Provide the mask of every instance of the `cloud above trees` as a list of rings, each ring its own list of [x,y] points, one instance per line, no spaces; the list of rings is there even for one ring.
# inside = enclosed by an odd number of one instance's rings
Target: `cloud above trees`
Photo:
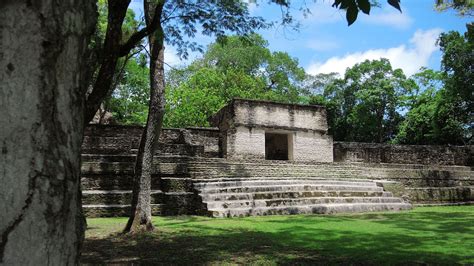
[[[374,49],[358,52],[350,53],[340,57],[338,56],[332,57],[323,62],[311,62],[306,69],[307,72],[311,74],[336,72],[342,75],[347,68],[366,60],[373,60],[381,58],[388,58],[394,68],[401,68],[407,75],[411,75],[417,72],[422,66],[427,66],[431,57],[438,49],[436,42],[442,30],[438,28],[427,30],[417,30],[407,44],[402,44],[396,47],[380,49]]]

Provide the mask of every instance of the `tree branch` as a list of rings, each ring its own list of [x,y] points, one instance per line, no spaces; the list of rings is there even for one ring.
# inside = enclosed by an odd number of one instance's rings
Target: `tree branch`
[[[155,31],[158,27],[159,26],[162,12],[160,12],[158,5],[155,9],[154,15],[152,20],[150,24],[138,31],[133,34],[130,37],[125,43],[120,46],[119,54],[119,58],[127,55],[141,40]]]

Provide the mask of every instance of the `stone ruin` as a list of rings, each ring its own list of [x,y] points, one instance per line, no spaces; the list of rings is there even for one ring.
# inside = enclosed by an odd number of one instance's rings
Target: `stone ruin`
[[[326,113],[324,107],[236,99],[209,119],[214,128],[164,129],[160,138],[158,150],[155,156],[154,174],[152,180],[152,209],[154,215],[209,215],[217,217],[282,214],[387,211],[410,209],[412,205],[467,204],[474,202],[473,146],[420,146],[334,142],[327,132]],[[83,211],[90,217],[109,216],[124,216],[129,215],[134,161],[143,128],[134,126],[102,125],[90,125],[85,131],[82,160]]]
[[[254,101],[235,99],[211,118],[211,124],[219,129],[223,157],[230,159],[284,160],[295,161],[322,162],[333,162],[333,144],[332,137],[328,135],[328,128],[325,108],[318,106],[291,104],[284,104],[267,101]]]

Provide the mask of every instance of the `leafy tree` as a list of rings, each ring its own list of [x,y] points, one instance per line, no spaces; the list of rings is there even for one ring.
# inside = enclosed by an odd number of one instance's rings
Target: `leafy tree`
[[[147,60],[144,54],[140,54],[131,58],[125,64],[123,72],[118,79],[118,83],[110,98],[107,99],[105,105],[106,110],[112,112],[114,122],[121,124],[144,125],[146,121],[148,110],[147,111],[149,96],[149,69],[147,66]]]
[[[254,34],[243,38],[236,36],[231,36],[210,45],[203,57],[184,69],[170,71],[168,97],[168,109],[164,125],[173,127],[196,126],[209,126],[207,119],[227,103],[234,97],[272,100],[284,102],[300,102],[304,91],[303,81],[307,78],[303,68],[299,67],[297,60],[282,52],[271,52],[267,47],[268,43],[260,36]]]
[[[464,36],[454,31],[441,34],[438,42],[443,53],[442,58],[442,72],[437,72],[426,69],[414,76],[421,94],[413,96],[410,108],[394,142],[408,144],[464,144],[472,142],[473,128],[473,98],[474,78],[473,69],[474,61],[473,28],[472,24],[467,24],[467,31]]]
[[[453,9],[457,11],[459,15],[464,16],[468,15],[469,16],[473,16],[474,14],[474,1],[470,0],[436,0],[436,9],[440,11],[444,11],[448,9]]]
[[[437,104],[440,98],[439,91],[444,88],[443,73],[438,71],[434,71],[430,69],[422,68],[421,71],[415,74],[411,77],[416,84],[413,91],[405,96],[408,110],[403,121],[400,126],[399,131],[393,141],[394,143],[405,144],[437,144],[434,135],[434,117]]]
[[[239,70],[229,70],[224,72],[211,68],[201,68],[196,72],[185,82],[175,88],[171,88],[168,91],[167,115],[165,117],[165,125],[169,127],[175,127],[196,126],[205,127],[209,126],[207,119],[225,105],[234,97],[258,99],[276,99],[274,92],[261,90],[266,86],[262,79],[256,79],[252,76],[246,74]]]
[[[246,5],[238,1],[178,1],[168,2],[164,0],[144,0],[144,7],[147,27],[155,26],[157,30],[149,37],[150,53],[150,97],[147,121],[141,140],[136,162],[132,200],[131,215],[125,229],[128,232],[138,232],[142,230],[153,230],[151,219],[151,199],[150,194],[153,157],[163,122],[165,104],[164,65],[164,57],[165,41],[171,45],[176,46],[180,55],[186,57],[188,49],[195,50],[199,48],[195,42],[188,41],[184,37],[194,37],[198,27],[202,28],[202,33],[206,35],[213,35],[222,36],[226,30],[244,34],[267,25],[261,18],[250,16]]]
[[[328,110],[330,130],[336,140],[367,142],[384,142],[393,138],[401,121],[402,117],[400,113],[401,107],[405,104],[402,96],[413,89],[414,85],[411,81],[406,78],[401,69],[397,69],[393,70],[388,59],[380,59],[371,61],[367,60],[352,67],[347,69],[343,79],[337,79],[332,81],[325,87],[324,96],[328,99],[324,99],[320,96],[311,98],[311,103],[316,104],[322,104],[327,106]]]
[[[445,89],[440,92],[440,99],[438,103],[435,115],[435,133],[438,143],[447,143],[460,144],[472,141],[474,126],[474,96],[473,92],[474,86],[474,23],[466,24],[467,30],[463,37],[460,33],[453,31],[441,34],[438,43],[443,53],[442,60],[442,67],[445,77]]]

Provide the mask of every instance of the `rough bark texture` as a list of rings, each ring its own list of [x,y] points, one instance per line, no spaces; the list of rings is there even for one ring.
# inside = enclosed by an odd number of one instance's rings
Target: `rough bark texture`
[[[155,33],[149,36],[150,52],[150,94],[149,109],[146,126],[142,135],[136,161],[132,201],[131,215],[126,226],[125,231],[130,232],[137,232],[145,230],[149,231],[153,229],[151,218],[151,199],[150,195],[151,189],[151,175],[153,171],[153,156],[155,152],[162,126],[165,107],[164,61],[164,49],[163,30],[160,24]],[[154,11],[158,10],[160,18],[164,1],[156,2],[144,0],[146,24],[151,23],[154,16]],[[155,8],[157,4],[160,8]]]
[[[0,198],[0,264],[11,265],[65,265],[77,263],[83,235],[83,218],[80,212],[80,195],[78,195],[80,176],[80,152],[83,128],[83,75],[84,71],[83,58],[96,19],[95,0],[52,0],[48,1],[4,0],[0,2]]]

